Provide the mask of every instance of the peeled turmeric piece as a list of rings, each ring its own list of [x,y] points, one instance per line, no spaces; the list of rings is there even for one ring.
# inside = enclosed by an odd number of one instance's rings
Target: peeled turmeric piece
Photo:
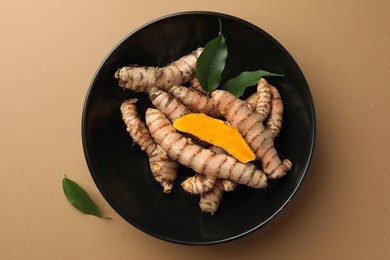
[[[255,159],[256,157],[254,153],[241,135],[237,129],[225,123],[224,121],[210,117],[202,113],[193,113],[182,116],[174,121],[173,126],[178,130],[195,136],[202,140],[214,145],[222,148],[231,155],[241,162],[246,163]]]

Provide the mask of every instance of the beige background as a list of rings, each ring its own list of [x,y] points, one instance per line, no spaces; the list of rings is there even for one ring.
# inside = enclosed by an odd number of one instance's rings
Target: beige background
[[[208,1],[151,1],[53,0],[20,1],[2,0],[0,4],[0,170],[1,178],[0,259],[184,259],[221,259],[225,258],[262,259],[390,259],[390,151],[390,110],[388,104],[390,100],[390,1],[339,1],[276,1],[272,0]],[[203,247],[177,245],[156,239],[143,233],[120,218],[100,195],[87,169],[81,142],[81,113],[87,89],[96,69],[110,50],[131,31],[151,20],[170,13],[189,10],[206,10],[224,12],[247,20],[266,30],[285,46],[301,67],[311,88],[316,107],[318,126],[316,150],[310,169],[302,187],[284,211],[262,229],[241,239],[225,244]],[[91,195],[105,214],[115,218],[109,221],[81,214],[69,205],[62,191],[61,180],[64,173],[81,184]]]

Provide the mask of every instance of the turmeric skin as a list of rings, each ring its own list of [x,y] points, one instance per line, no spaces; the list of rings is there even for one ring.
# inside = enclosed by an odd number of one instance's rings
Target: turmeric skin
[[[192,194],[202,194],[214,188],[215,183],[217,179],[213,178],[213,179],[209,178],[197,173],[193,176],[186,179],[181,185],[185,191],[186,191]],[[212,145],[207,148],[217,154],[226,154],[226,151],[221,148],[220,148],[216,146]],[[234,185],[229,185],[234,182],[232,182],[228,180],[222,180],[225,188],[229,189]]]
[[[137,99],[128,99],[122,103],[120,109],[122,114],[122,118],[127,127],[127,130],[132,138],[134,143],[138,144],[142,150],[148,154],[151,171],[155,180],[159,182],[164,189],[164,193],[170,193],[172,189],[174,180],[176,179],[178,170],[178,162],[169,159],[167,154],[153,141],[145,124],[140,119],[135,106]]]
[[[162,90],[155,87],[151,87],[149,91],[149,95],[152,102],[155,107],[165,115],[169,118],[169,120],[173,121],[182,116],[191,113],[191,111],[179,101],[173,97],[168,93],[167,92]]]
[[[278,136],[280,132],[282,125],[282,121],[284,109],[282,100],[280,95],[277,89],[273,86],[270,87],[272,97],[270,114],[267,120],[266,121],[266,127],[271,130],[271,133],[274,138]]]
[[[284,109],[282,100],[280,94],[276,88],[268,83],[265,79],[260,79],[265,81],[263,82],[269,86],[265,88],[268,88],[270,93],[270,99],[267,94],[261,95],[259,86],[262,87],[266,85],[258,85],[258,92],[254,93],[246,99],[246,103],[251,110],[261,115],[261,119],[263,119],[265,127],[271,130],[272,135],[274,138],[278,136],[281,130]],[[268,107],[268,102],[269,104],[269,110]]]
[[[227,192],[232,191],[237,185],[238,184],[230,180],[224,179],[220,179],[224,189]],[[213,145],[209,147],[210,150],[216,153],[219,153],[226,154],[226,151],[223,149],[219,147]]]
[[[201,174],[196,174],[193,176],[188,178],[184,181],[183,181],[181,185],[183,189],[187,192],[191,194],[202,194],[206,192],[207,192],[213,188],[217,179],[208,177]]]
[[[215,117],[222,117],[221,113],[217,110],[214,104],[212,99],[208,96],[199,92],[195,89],[182,86],[174,86],[169,89],[169,93],[177,99],[184,105],[189,108],[192,112],[197,113],[203,113],[210,116]]]
[[[167,152],[170,158],[177,161],[183,165],[192,169],[196,172],[211,178],[217,178],[228,179],[241,184],[247,185],[254,188],[264,188],[267,184],[267,178],[264,173],[256,168],[255,165],[249,163],[245,164],[241,163],[233,157],[225,154],[216,154],[210,150],[201,147],[193,143],[176,131],[165,115],[155,109],[149,108],[146,112],[146,123],[154,140],[163,150]]]
[[[178,130],[195,136],[207,142],[223,149],[242,163],[246,163],[255,159],[256,156],[236,128],[230,126],[221,120],[213,118],[203,114],[192,113],[182,116],[174,121],[173,126]]]
[[[196,62],[198,58],[203,50],[203,48],[198,48],[189,54],[184,56],[168,65],[164,67],[147,67],[127,66],[117,70],[114,75],[118,81],[120,86],[125,89],[129,89],[138,92],[147,92],[150,87],[154,86],[162,89],[167,90],[174,85],[181,85],[189,81],[194,77],[195,73]]]
[[[216,183],[213,188],[209,191],[200,195],[200,199],[199,204],[200,207],[203,212],[208,213],[214,214],[217,210],[219,206],[222,197],[225,191],[222,183],[223,179],[218,179]]]
[[[213,188],[207,192],[204,193],[200,195],[200,199],[199,204],[200,207],[203,212],[208,213],[214,214],[218,209],[221,200],[224,193],[227,192],[232,191],[237,185],[236,183],[229,180],[223,179],[217,179],[217,180]]]
[[[260,117],[260,120],[263,121],[268,117],[271,109],[271,102],[272,96],[270,87],[272,86],[263,78],[261,78],[258,83],[257,88],[257,92],[254,93],[245,100],[249,108],[253,111],[258,113]]]
[[[269,177],[274,179],[282,177],[291,167],[291,162],[287,159],[281,161],[274,146],[273,136],[270,129],[265,128],[262,122],[262,117],[258,114],[254,112],[247,106],[246,102],[239,99],[230,93],[222,90],[215,90],[211,95],[217,107],[225,117],[230,124],[238,129],[244,138],[255,153],[257,158],[262,162],[263,170]]]
[[[257,92],[254,93],[248,97],[245,101],[248,107],[253,111],[255,111],[257,106],[258,97],[259,93]]]
[[[207,92],[200,84],[200,83],[196,77],[195,77],[189,81],[189,86],[193,89],[199,92],[199,93],[206,94],[207,94]]]
[[[258,83],[257,87],[258,99],[257,97],[256,111],[260,116],[260,120],[263,121],[267,118],[270,112],[271,106],[271,95],[270,86],[268,82],[263,78],[261,78]]]
[[[221,178],[221,182],[223,186],[223,189],[227,192],[234,190],[237,186],[237,183],[230,180],[222,179]]]

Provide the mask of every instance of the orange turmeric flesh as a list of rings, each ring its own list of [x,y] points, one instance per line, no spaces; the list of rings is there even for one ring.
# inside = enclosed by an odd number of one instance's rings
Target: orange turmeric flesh
[[[242,163],[246,163],[255,159],[256,157],[254,153],[241,135],[237,129],[225,123],[224,121],[210,117],[202,113],[189,113],[175,120],[173,124],[174,128],[182,132],[188,133],[200,139],[223,149]]]

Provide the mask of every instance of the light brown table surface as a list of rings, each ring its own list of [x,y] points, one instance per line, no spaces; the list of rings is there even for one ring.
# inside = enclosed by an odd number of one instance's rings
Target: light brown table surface
[[[0,259],[264,259],[390,259],[390,132],[390,32],[390,1],[334,1],[247,1],[149,1],[74,1],[13,1],[3,0],[0,4],[0,159],[0,196],[1,200],[0,237]],[[184,246],[162,241],[143,233],[123,220],[108,204],[99,192],[90,175],[83,154],[81,135],[81,117],[84,100],[91,80],[100,63],[112,48],[129,33],[150,20],[172,13],[191,10],[205,10],[222,12],[242,18],[260,27],[272,35],[290,52],[302,69],[310,86],[315,103],[317,119],[317,139],[314,157],[303,185],[291,202],[277,217],[263,228],[241,239],[224,244],[202,247]],[[114,218],[110,221],[81,214],[68,203],[62,191],[61,180],[64,174],[81,184],[90,194],[104,213]]]

